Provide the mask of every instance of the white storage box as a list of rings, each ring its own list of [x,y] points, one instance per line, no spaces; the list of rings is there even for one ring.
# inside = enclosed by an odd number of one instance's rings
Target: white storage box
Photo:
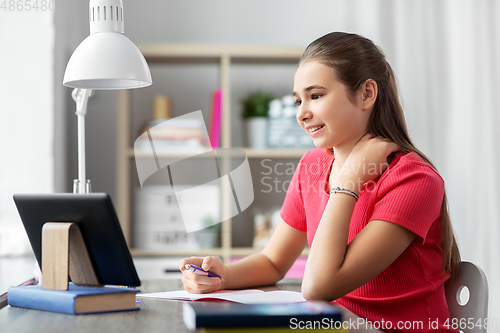
[[[170,186],[148,186],[135,191],[135,212],[133,240],[135,248],[153,251],[189,251],[215,247],[219,246],[219,234],[220,224],[212,225],[214,221],[220,221],[220,188],[215,185],[204,185],[199,187],[199,195],[202,200],[196,200],[197,204],[189,209],[189,216],[185,217],[190,219],[189,223],[211,226],[195,232],[187,233],[182,215],[177,200],[182,201],[182,188],[176,187],[177,195],[174,194]],[[154,193],[165,193],[163,194],[152,194]],[[186,200],[191,202],[194,200]]]

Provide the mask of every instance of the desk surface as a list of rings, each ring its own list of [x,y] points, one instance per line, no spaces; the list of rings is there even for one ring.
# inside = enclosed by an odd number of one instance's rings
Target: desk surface
[[[5,333],[14,332],[18,333],[29,332],[45,333],[64,332],[90,332],[94,333],[125,332],[190,332],[183,323],[182,316],[182,301],[158,299],[140,298],[140,311],[136,311],[112,313],[89,315],[70,315],[18,308],[8,306],[0,310],[0,332]],[[145,280],[140,288],[141,292],[154,292],[178,290],[183,289],[181,281],[177,279],[164,280]],[[300,290],[300,280],[294,279],[284,279],[274,286],[259,288],[266,291],[271,290]],[[356,318],[352,313],[346,312],[346,318]],[[375,330],[367,331],[362,332],[380,332]]]

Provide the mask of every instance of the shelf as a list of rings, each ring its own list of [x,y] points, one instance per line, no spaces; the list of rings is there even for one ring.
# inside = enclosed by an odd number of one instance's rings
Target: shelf
[[[245,152],[249,158],[301,158],[309,149],[266,149],[262,150],[247,148],[240,148]]]
[[[198,151],[190,150],[192,151],[186,151],[168,152],[170,153],[162,152],[157,152],[156,155],[159,158],[170,158],[187,157],[185,158],[192,157],[198,154],[202,154],[207,152],[206,150],[202,150]],[[129,148],[127,155],[131,158],[150,158],[151,154],[147,152],[140,151],[136,153],[132,147],[130,150]],[[207,155],[200,155],[199,158],[208,157]]]
[[[130,248],[131,255],[137,257],[143,257],[150,256],[150,257],[159,256],[221,256],[224,254],[224,249],[220,248],[208,249],[204,249],[193,251],[153,251],[134,248]],[[247,256],[256,253],[258,253],[261,249],[247,248],[231,248],[231,256]],[[302,251],[301,256],[307,256],[309,253],[309,248],[307,248]]]
[[[152,256],[150,257],[159,256],[180,256],[184,257],[189,256],[222,256],[224,252],[222,248],[207,249],[203,249],[192,251],[154,251],[135,248],[131,248],[130,251],[133,256],[139,257]]]
[[[300,158],[309,150],[305,149],[255,149],[243,147],[233,147],[231,148],[239,149],[243,150],[249,158]],[[198,152],[189,151],[187,152],[159,152],[156,154],[158,158],[186,157],[191,157],[194,153],[199,154],[206,152],[201,150]],[[128,155],[131,159],[132,157],[141,158],[148,158],[152,156],[149,153],[143,152],[135,152],[133,148],[128,150]],[[208,155],[203,155],[206,157]]]
[[[232,147],[232,125],[231,118],[236,116],[231,110],[231,101],[233,97],[231,93],[231,70],[241,68],[241,64],[259,65],[276,64],[297,64],[305,48],[292,46],[232,45],[186,44],[144,44],[138,46],[148,63],[157,65],[184,64],[190,65],[205,64],[218,64],[219,76],[218,86],[224,91],[222,104],[221,123],[221,148],[237,148],[243,150],[249,159],[285,158],[298,160],[306,153],[307,149],[254,149],[246,147]],[[132,133],[137,133],[137,129],[131,127],[132,100],[131,92],[127,90],[122,90],[117,93],[118,98],[117,109],[117,182],[117,198],[116,203],[117,211],[127,243],[131,244],[133,219],[131,214],[133,205],[133,179],[131,173],[136,171],[131,160],[151,157],[150,152],[141,152],[135,153],[133,147],[134,138]],[[226,264],[234,256],[244,256],[260,251],[253,248],[238,248],[232,247],[232,219],[221,222],[221,248],[205,249],[193,251],[150,251],[134,248],[130,248],[133,256],[201,256],[212,255],[221,257]],[[221,213],[230,217],[233,194],[231,187],[226,185],[221,187]],[[171,158],[191,158],[196,151],[178,151],[176,152],[158,152],[155,157],[164,159]],[[231,163],[233,155],[230,150],[224,150],[216,156],[221,158],[221,171],[226,174],[231,168]],[[302,255],[307,256],[309,250],[305,250]],[[210,154],[199,155],[207,158]],[[198,154],[206,152],[201,149]]]

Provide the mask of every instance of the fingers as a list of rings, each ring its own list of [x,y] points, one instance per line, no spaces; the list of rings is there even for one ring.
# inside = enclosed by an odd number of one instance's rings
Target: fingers
[[[368,132],[370,133],[366,133],[362,138],[362,140],[369,140],[377,137],[372,133]]]
[[[191,257],[189,258],[185,258],[180,260],[179,263],[179,268],[181,272],[184,272],[185,270],[185,265],[188,264],[192,264],[201,267],[204,257]]]
[[[376,136],[372,133],[367,133],[357,142],[368,141],[372,141],[374,145],[375,144],[385,144],[384,147],[387,154],[388,155],[401,149],[400,148],[395,142],[394,142],[389,138],[385,138],[380,136]]]
[[[212,287],[217,285],[221,283],[220,279],[216,277],[210,277],[202,275],[199,275],[189,271],[185,271],[183,274],[183,280],[189,281],[189,283],[187,283],[188,287],[192,288],[193,289],[198,289],[198,288],[194,286],[201,286],[199,287],[205,289],[208,287],[206,286]]]
[[[213,264],[218,265],[218,263],[223,264],[215,257],[192,257],[179,260],[179,267],[183,275],[182,281],[185,290],[191,293],[207,293],[212,292],[220,288],[221,279],[214,277],[210,277],[202,275],[197,274],[191,271],[186,270],[185,267],[186,264],[192,264],[198,266],[207,271],[213,268]]]
[[[208,271],[212,266],[213,264],[213,259],[217,260],[219,259],[209,256],[208,256],[204,258],[203,261],[201,268]]]
[[[373,139],[374,137],[375,136],[371,133],[366,133],[365,135],[360,138],[356,144],[359,144],[361,142]]]
[[[396,143],[392,142],[390,142],[389,145],[388,149],[391,153],[396,152],[400,150],[400,148]]]
[[[218,284],[220,283],[220,279],[216,278],[197,275],[191,272],[185,272],[195,276],[191,276],[183,275],[182,281],[185,290],[191,293],[197,293],[197,294],[213,292],[213,291],[217,290]]]
[[[179,269],[180,269],[182,273],[185,269],[185,265],[188,264],[193,264],[200,267],[205,270],[210,270],[213,266],[218,264],[222,262],[216,257],[208,256],[206,257],[193,257],[181,259],[179,262]]]

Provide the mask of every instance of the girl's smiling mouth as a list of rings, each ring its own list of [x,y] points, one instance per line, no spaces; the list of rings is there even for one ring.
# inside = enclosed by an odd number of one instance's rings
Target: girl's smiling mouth
[[[307,125],[306,130],[308,130],[310,135],[315,135],[323,129],[325,125],[324,124],[322,125],[316,125],[308,126]]]

